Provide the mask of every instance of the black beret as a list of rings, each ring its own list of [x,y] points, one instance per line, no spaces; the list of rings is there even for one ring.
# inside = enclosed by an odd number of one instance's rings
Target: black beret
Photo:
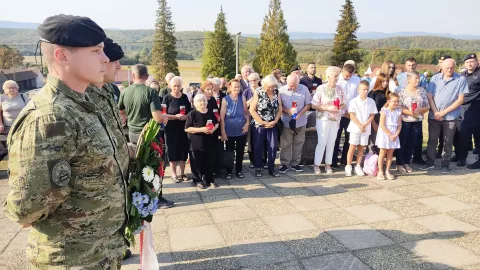
[[[38,27],[38,33],[43,41],[54,44],[71,47],[88,47],[95,46],[104,41],[106,37],[105,33],[102,28],[89,18],[77,16],[61,14],[49,17]]]
[[[471,53],[471,54],[466,55],[463,59],[464,62],[470,59],[477,59],[477,57],[475,53]]]
[[[290,71],[290,73],[294,72],[295,71],[300,71],[301,69],[302,68],[298,65],[294,66]]]
[[[452,57],[448,55],[444,55],[440,57],[439,60],[444,60],[452,58]]]
[[[107,37],[104,41],[104,52],[111,62],[113,62],[119,60],[124,57],[124,53],[121,47],[116,43],[114,43],[112,39],[108,38]]]

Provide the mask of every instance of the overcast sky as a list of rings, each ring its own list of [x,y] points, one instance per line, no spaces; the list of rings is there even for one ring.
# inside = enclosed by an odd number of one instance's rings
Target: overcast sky
[[[421,32],[480,35],[480,29],[477,24],[480,13],[478,0],[464,0],[460,1],[444,0],[404,0],[396,1],[352,0],[361,26],[359,32]],[[158,4],[156,0],[81,0],[77,1],[67,0],[4,0],[9,3],[2,8],[0,20],[41,23],[46,17],[59,13],[88,16],[104,28],[133,29],[154,29],[156,11]],[[171,8],[176,31],[195,30],[200,31],[212,29],[221,5],[226,13],[229,32],[241,32],[245,34],[258,34],[261,30],[263,19],[268,10],[269,0],[168,0],[168,4]],[[344,0],[283,0],[282,4],[289,31],[295,31],[329,33],[334,33]]]

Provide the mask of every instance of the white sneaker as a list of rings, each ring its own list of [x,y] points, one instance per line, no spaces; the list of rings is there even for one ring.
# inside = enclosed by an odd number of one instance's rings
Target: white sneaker
[[[356,165],[355,170],[356,175],[360,176],[364,176],[365,175],[361,167],[362,166],[357,166]]]
[[[321,174],[321,170],[319,166],[315,165],[314,166],[314,173],[318,175]]]
[[[352,166],[350,165],[346,165],[345,168],[345,175],[348,177],[352,176]]]

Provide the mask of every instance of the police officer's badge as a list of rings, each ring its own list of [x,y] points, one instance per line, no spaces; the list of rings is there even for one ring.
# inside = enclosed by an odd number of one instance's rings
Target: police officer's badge
[[[51,170],[51,174],[52,180],[55,184],[61,187],[63,187],[67,186],[70,181],[71,177],[71,168],[70,164],[66,161],[65,160],[61,160],[54,165]]]

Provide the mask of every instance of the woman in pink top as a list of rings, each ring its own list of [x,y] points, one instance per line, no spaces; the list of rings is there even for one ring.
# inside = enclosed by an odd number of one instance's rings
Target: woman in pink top
[[[341,116],[344,112],[345,106],[344,101],[345,93],[341,86],[337,85],[338,80],[340,73],[340,68],[332,66],[329,66],[326,71],[328,82],[318,87],[313,97],[312,106],[317,111],[316,122],[316,126],[318,137],[318,142],[316,147],[314,163],[314,170],[317,175],[321,173],[319,166],[322,161],[324,153],[326,154],[325,159],[325,169],[328,174],[333,172],[331,167],[334,147]]]

